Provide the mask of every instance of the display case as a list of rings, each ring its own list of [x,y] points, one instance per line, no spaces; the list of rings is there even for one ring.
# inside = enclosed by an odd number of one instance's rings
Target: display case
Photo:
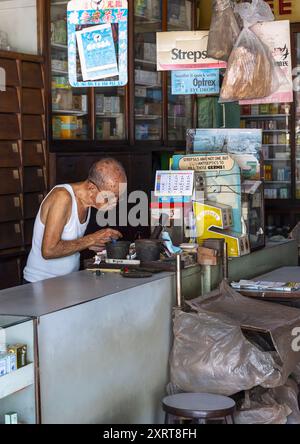
[[[67,37],[67,1],[51,0],[49,4],[49,53],[51,101],[49,112],[51,117],[50,140],[50,151],[57,152],[72,151],[71,142],[77,141],[77,150],[94,151],[116,146],[130,149],[134,147],[144,148],[148,146],[157,149],[164,149],[169,147],[184,146],[186,128],[192,127],[194,96],[172,96],[170,74],[156,71],[156,32],[171,30],[191,30],[196,28],[195,12],[197,8],[197,0],[171,0],[167,1],[157,0],[128,0],[129,14],[129,57],[128,61],[129,81],[126,87],[93,88],[72,88],[68,82]],[[78,75],[80,75],[80,65],[78,60]]]
[[[191,125],[193,114],[193,110],[194,96],[190,95],[173,95],[171,85],[171,72],[168,73],[168,141],[184,140],[186,136],[186,131]],[[186,31],[194,29],[192,20],[193,12],[193,2],[189,0],[175,0],[168,3],[168,31]]]
[[[25,364],[16,369],[8,372],[0,377],[0,424],[5,424],[5,414],[10,413],[18,413],[18,424],[34,424],[38,422],[38,415],[36,407],[36,377],[35,364],[34,341],[34,322],[31,318],[16,316],[4,316],[0,315],[0,341],[7,346],[19,344],[23,344],[27,346],[27,356]]]
[[[263,142],[262,149],[265,165],[265,199],[291,199],[292,194],[291,137],[291,104],[276,104],[250,105],[245,105],[241,107],[241,127],[249,129],[260,128],[263,132]]]

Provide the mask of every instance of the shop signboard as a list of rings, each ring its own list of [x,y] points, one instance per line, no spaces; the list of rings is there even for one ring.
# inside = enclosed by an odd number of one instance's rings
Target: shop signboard
[[[269,48],[272,53],[277,65],[282,71],[284,75],[282,83],[278,91],[271,95],[263,99],[247,100],[240,101],[240,105],[249,104],[280,103],[284,103],[293,102],[292,64],[291,49],[290,24],[288,20],[283,21],[278,21],[258,23],[251,28],[255,33]]]
[[[226,67],[226,63],[207,57],[208,31],[179,31],[177,32],[157,32],[157,70],[160,71],[186,70],[205,69],[218,69]]]
[[[206,69],[204,70],[172,71],[172,94],[175,95],[196,94],[201,95],[218,94],[220,90],[219,77],[219,69]]]

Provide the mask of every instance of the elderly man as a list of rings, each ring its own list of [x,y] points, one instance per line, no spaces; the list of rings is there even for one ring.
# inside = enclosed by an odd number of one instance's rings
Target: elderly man
[[[120,190],[126,186],[127,180],[125,172],[121,164],[112,158],[106,158],[97,162],[91,168],[87,180],[83,182],[56,186],[47,196],[42,203],[35,221],[33,236],[32,247],[24,272],[24,282],[35,282],[71,273],[80,269],[80,252],[86,249],[98,250],[102,248],[111,240],[120,238],[121,234],[117,231],[107,228],[85,236],[84,235],[90,219],[91,207],[105,211],[115,206],[119,198]]]

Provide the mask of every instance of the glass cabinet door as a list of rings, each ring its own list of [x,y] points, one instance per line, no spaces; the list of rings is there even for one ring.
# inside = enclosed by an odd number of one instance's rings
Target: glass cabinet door
[[[171,78],[171,71],[168,75],[168,141],[186,141],[186,130],[192,127],[192,116],[193,96],[189,95],[172,95]],[[190,0],[172,0],[168,2],[168,31],[187,31],[192,30],[192,20],[193,2]]]
[[[96,139],[105,141],[114,140],[125,140],[125,88],[111,87],[113,88],[96,88],[95,91],[96,125]]]
[[[67,35],[67,2],[51,0],[51,61],[52,83],[52,133],[53,139],[71,139],[84,140],[89,138],[88,115],[88,94],[86,88],[72,88],[68,81],[68,58]]]
[[[263,151],[265,174],[265,199],[291,199],[292,195],[291,158],[290,120],[291,110],[291,104],[283,104],[273,103],[275,104],[246,105],[241,107],[241,128],[261,128],[263,131]]]
[[[161,73],[156,71],[156,32],[162,31],[162,0],[134,0],[134,37],[135,49],[134,53],[135,61],[135,136],[136,140],[152,140],[158,141],[162,139],[162,78]]]

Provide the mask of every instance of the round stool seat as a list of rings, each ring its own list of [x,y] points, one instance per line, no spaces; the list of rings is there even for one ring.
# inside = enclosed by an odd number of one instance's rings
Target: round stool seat
[[[233,415],[235,407],[235,402],[231,398],[224,396],[205,393],[182,393],[166,397],[162,401],[164,411],[174,416],[188,418],[224,418]]]

